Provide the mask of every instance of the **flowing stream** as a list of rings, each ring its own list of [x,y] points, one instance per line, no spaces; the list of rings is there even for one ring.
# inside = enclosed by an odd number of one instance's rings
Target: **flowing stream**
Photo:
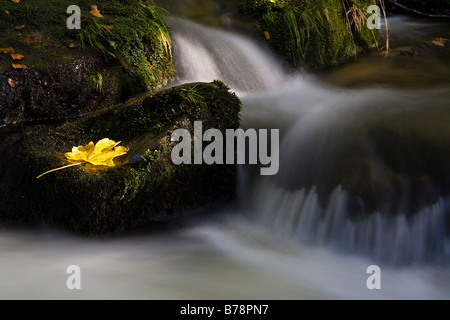
[[[287,72],[272,53],[260,42],[234,31],[233,25],[246,24],[227,11],[227,1],[172,1],[168,9],[181,17],[168,17],[172,31],[174,55],[178,73],[175,84],[198,81],[223,80],[243,101],[242,128],[281,129],[280,170],[276,177],[257,176],[253,167],[239,166],[239,201],[225,208],[209,207],[154,228],[140,230],[117,238],[85,239],[48,228],[29,229],[0,225],[0,298],[204,299],[391,299],[450,299],[450,255],[449,222],[450,197],[432,179],[416,188],[408,170],[396,167],[388,156],[394,154],[393,158],[414,154],[398,145],[381,145],[372,132],[390,132],[402,144],[411,135],[445,143],[450,111],[450,55],[448,50],[437,52],[430,46],[415,55],[403,55],[436,37],[450,37],[449,24],[397,16],[390,18],[392,57],[384,58],[376,49],[352,59],[340,67],[315,75]],[[377,189],[373,208],[362,198],[343,187],[348,180],[348,186],[364,186],[379,183],[383,191],[392,189],[388,196]],[[66,267],[77,264],[82,269],[82,290],[69,291],[66,287]],[[382,290],[368,290],[366,268],[373,264],[381,266]],[[440,144],[429,149],[431,171],[440,154]],[[183,9],[195,4],[197,9],[189,11]],[[440,166],[448,160],[443,152]],[[366,170],[356,171],[362,162]],[[411,131],[411,126],[420,128],[419,132]],[[360,177],[360,172],[367,172],[367,176]]]

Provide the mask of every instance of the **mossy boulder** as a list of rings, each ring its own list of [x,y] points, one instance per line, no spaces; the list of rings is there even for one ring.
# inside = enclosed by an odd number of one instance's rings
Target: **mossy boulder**
[[[238,2],[241,12],[257,21],[257,28],[262,37],[264,35],[269,45],[273,48],[293,67],[302,67],[308,69],[320,69],[340,63],[349,57],[368,48],[376,45],[378,38],[378,31],[367,28],[366,23],[368,17],[367,8],[376,4],[376,0],[279,0],[275,1],[265,0],[239,0]]]
[[[25,65],[28,69],[16,69],[12,67],[13,60],[9,52],[0,53],[0,126],[34,121],[77,117],[127,99],[131,96],[149,89],[160,87],[174,78],[175,70],[171,57],[170,38],[167,27],[161,15],[163,11],[148,1],[130,0],[124,1],[112,0],[104,1],[97,6],[103,17],[97,17],[90,13],[92,2],[85,0],[80,0],[76,4],[81,10],[81,29],[69,29],[66,22],[71,15],[66,12],[68,7],[75,3],[68,0],[23,0],[18,3],[7,0],[0,0],[0,48],[13,48],[15,53],[23,55],[23,60],[14,62]]]
[[[4,219],[53,225],[82,234],[95,235],[121,231],[167,217],[172,213],[219,201],[233,199],[235,186],[235,165],[173,165],[170,152],[177,142],[171,141],[171,134],[175,128],[185,128],[193,133],[193,121],[202,120],[203,129],[216,128],[224,132],[228,128],[239,127],[241,104],[239,100],[223,83],[217,81],[210,84],[199,83],[180,86],[147,96],[125,105],[120,105],[97,112],[90,116],[55,127],[39,126],[27,130],[20,141],[2,153],[0,165],[0,203],[0,216]],[[128,154],[116,159],[116,166],[103,170],[85,167],[73,167],[48,174],[39,179],[35,179],[42,172],[68,164],[63,154],[71,150],[73,146],[85,145],[91,141],[95,142],[106,137],[114,140],[129,148]]]

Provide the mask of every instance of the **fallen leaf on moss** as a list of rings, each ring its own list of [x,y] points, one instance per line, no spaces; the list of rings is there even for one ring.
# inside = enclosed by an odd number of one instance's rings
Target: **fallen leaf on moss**
[[[11,13],[7,10],[4,11],[5,15],[9,15]]]
[[[76,44],[75,43],[71,43],[67,46],[72,49],[76,47]]]
[[[31,44],[35,42],[35,40],[34,36],[31,35],[29,36],[24,40],[26,42],[24,43]]]
[[[265,31],[263,32],[266,39],[269,40],[270,40],[270,35],[268,31]]]
[[[127,70],[129,67],[127,63],[121,58],[119,56],[119,60],[124,69]]]
[[[53,169],[42,174],[37,177],[38,179],[49,173],[70,167],[79,165],[90,164],[96,166],[107,167],[111,167],[115,166],[113,159],[128,153],[128,149],[122,146],[118,146],[119,142],[106,138],[99,141],[94,145],[92,141],[88,144],[84,146],[73,147],[71,152],[68,152],[64,154],[70,164],[59,168]]]
[[[25,69],[28,67],[25,65],[21,64],[17,64],[11,63],[12,67],[15,69]]]
[[[434,38],[436,39],[432,40],[432,44],[434,44],[436,46],[444,47],[446,43],[448,40],[449,39],[445,39],[441,37],[442,38]]]
[[[124,103],[127,104],[131,102],[137,100],[137,98],[133,97],[129,99]]]
[[[154,69],[153,68],[152,64],[148,61],[147,60],[148,65],[149,63],[150,69]]]
[[[92,4],[90,13],[95,16],[100,18],[104,17],[103,16],[100,12],[97,7],[97,5],[93,5]]]
[[[8,77],[7,83],[8,81],[9,86],[13,88],[15,87],[15,81],[13,79],[9,78]]]
[[[25,28],[25,25],[22,25],[15,27],[15,30],[19,30]]]
[[[104,27],[109,30],[111,30],[115,28],[114,26],[110,25],[105,25]]]
[[[25,57],[23,55],[19,54],[11,54],[11,58],[14,60],[21,60]]]
[[[65,155],[69,162],[78,162],[82,161],[98,166],[104,166],[111,167],[115,165],[113,159],[119,156],[124,155],[128,152],[128,149],[122,146],[116,146],[121,142],[116,142],[107,138],[98,141],[95,145],[91,141],[87,146],[74,147],[71,152],[66,153]]]
[[[11,47],[7,48],[0,48],[0,53],[13,53],[15,52],[13,48]]]
[[[12,2],[17,3],[21,2],[19,1],[21,0],[12,0]]]

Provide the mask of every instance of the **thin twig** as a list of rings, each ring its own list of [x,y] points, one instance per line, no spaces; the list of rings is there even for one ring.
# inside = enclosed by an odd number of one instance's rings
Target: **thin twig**
[[[386,58],[389,54],[389,27],[388,23],[387,18],[385,7],[384,0],[380,0],[381,7],[383,12],[385,24],[386,36]]]

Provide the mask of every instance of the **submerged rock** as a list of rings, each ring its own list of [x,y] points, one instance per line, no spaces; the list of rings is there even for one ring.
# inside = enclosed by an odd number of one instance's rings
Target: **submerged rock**
[[[154,88],[173,80],[175,71],[171,55],[170,38],[167,26],[160,14],[160,10],[149,1],[130,0],[125,2],[109,0],[97,5],[103,17],[97,17],[90,13],[92,3],[86,0],[80,0],[76,4],[81,10],[80,21],[80,29],[69,29],[67,25],[70,14],[66,13],[68,7],[74,4],[71,0],[23,0],[18,3],[7,0],[0,0],[0,49],[12,49],[14,53],[24,55],[21,61],[14,61],[9,50],[0,50],[0,127],[18,123],[27,123],[44,120],[75,118],[128,99],[132,95]],[[15,68],[11,63],[24,65],[27,68]]]
[[[317,123],[315,128],[308,133],[303,131],[298,127],[290,133],[284,148],[289,147],[288,154],[281,158],[280,169],[277,182],[288,189],[295,190],[301,189],[314,190],[318,194],[321,204],[325,207],[337,185],[348,194],[348,211],[353,218],[366,216],[379,212],[393,216],[402,215],[410,217],[450,196],[450,164],[447,160],[450,156],[450,134],[449,130],[450,112],[436,90],[437,99],[425,108],[418,108],[404,96],[406,106],[399,103],[397,106],[377,107],[372,110],[351,107],[346,111],[340,111],[346,116],[337,119],[329,112],[330,120]],[[295,166],[295,170],[287,169]]]
[[[226,128],[235,128],[239,127],[241,104],[239,100],[223,83],[217,81],[210,84],[199,83],[175,87],[137,100],[127,105],[119,105],[96,113],[90,116],[52,128],[45,126],[30,128],[24,133],[21,141],[12,145],[7,152],[2,153],[0,165],[0,203],[0,216],[4,219],[49,224],[83,234],[95,235],[121,231],[166,217],[174,212],[194,208],[207,203],[232,199],[234,195],[235,181],[235,165],[174,165],[171,160],[171,151],[176,142],[171,141],[171,134],[174,129],[183,128],[193,131],[193,121],[203,120],[203,129],[216,128],[224,132]],[[68,164],[62,154],[71,150],[73,146],[86,145],[91,141],[95,142],[106,137],[118,141],[129,150],[128,154],[117,159],[118,165],[105,170],[92,171],[87,167],[73,167],[49,174],[39,179],[35,179],[42,172]]]

